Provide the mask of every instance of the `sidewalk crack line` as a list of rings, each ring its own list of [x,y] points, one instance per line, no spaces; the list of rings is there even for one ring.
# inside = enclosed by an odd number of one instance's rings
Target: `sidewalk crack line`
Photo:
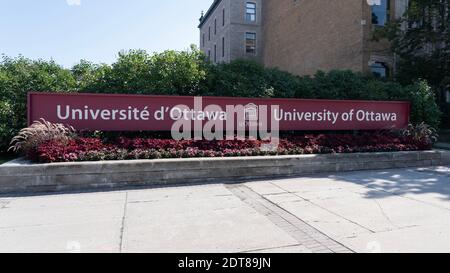
[[[121,224],[120,235],[119,252],[122,253],[123,249],[123,240],[125,228],[126,214],[127,210],[128,198],[128,192],[126,192],[125,197],[125,201],[123,210],[123,214]]]

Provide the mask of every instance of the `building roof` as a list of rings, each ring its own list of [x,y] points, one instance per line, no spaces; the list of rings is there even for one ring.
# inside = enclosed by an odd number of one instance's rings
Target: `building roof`
[[[214,1],[211,6],[206,13],[207,14],[202,15],[202,17],[200,19],[200,23],[198,27],[201,28],[211,15],[215,10],[219,4],[220,4],[222,0],[214,0]]]

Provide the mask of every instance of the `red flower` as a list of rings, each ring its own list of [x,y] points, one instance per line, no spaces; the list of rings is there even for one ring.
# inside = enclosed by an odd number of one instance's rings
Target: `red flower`
[[[133,139],[121,137],[111,144],[96,138],[78,138],[65,143],[60,143],[56,141],[50,141],[39,146],[36,152],[27,156],[31,159],[40,162],[65,162],[95,160],[149,159],[166,158],[217,157],[244,156],[302,154],[337,153],[372,152],[395,151],[426,150],[431,148],[430,144],[417,141],[410,137],[399,137],[384,133],[373,132],[361,135],[341,134],[299,135],[280,139],[278,150],[269,152],[261,150],[261,145],[267,142],[253,140],[235,141],[222,140],[218,141],[177,141],[170,139],[137,138]]]

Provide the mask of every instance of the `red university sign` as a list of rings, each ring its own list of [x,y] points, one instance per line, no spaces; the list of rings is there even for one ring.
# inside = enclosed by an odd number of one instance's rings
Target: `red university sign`
[[[234,108],[244,109],[246,120],[260,119],[262,113],[266,115],[268,120],[274,119],[279,122],[280,130],[375,130],[399,128],[404,128],[409,124],[410,106],[409,102],[382,101],[311,100],[291,99],[264,99],[242,98],[208,97],[201,98],[173,96],[154,96],[110,94],[43,93],[32,93],[28,95],[28,123],[44,118],[52,122],[70,125],[77,129],[83,130],[122,131],[170,131],[173,125],[177,120],[184,119],[206,122],[213,120],[226,122],[235,115],[230,111]]]

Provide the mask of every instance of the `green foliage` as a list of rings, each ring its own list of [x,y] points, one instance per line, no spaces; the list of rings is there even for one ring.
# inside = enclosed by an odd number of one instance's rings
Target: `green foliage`
[[[243,60],[237,60],[227,64],[220,64],[213,70],[214,76],[214,81],[208,94],[216,96],[239,97],[254,97],[256,98],[273,97],[273,89],[268,84],[265,73],[265,68],[261,65],[257,63]]]
[[[434,127],[434,128],[438,128],[440,124],[440,119],[442,115],[438,105],[437,106],[435,95],[431,87],[427,83],[426,81],[420,81],[406,87],[402,91],[398,93],[398,97],[394,97],[394,99],[410,100],[412,109],[411,114],[411,120],[415,123],[419,123],[424,122]]]
[[[380,29],[374,34],[375,39],[388,38],[392,43],[393,51],[400,57],[398,63],[397,80],[403,83],[411,83],[419,79],[426,79],[432,86],[436,87],[440,86],[442,81],[450,74],[450,0],[410,0],[408,9],[405,15],[400,19],[391,23],[385,28]]]
[[[358,100],[400,100],[410,101],[412,106],[411,117],[412,122],[417,123],[425,122],[437,128],[439,125],[441,113],[435,101],[435,96],[431,87],[424,81],[420,81],[404,86],[398,83],[390,81],[383,81],[350,71],[331,71],[327,73],[320,71],[313,77],[300,77],[274,69],[266,69],[254,62],[241,60],[226,64],[217,65],[215,72],[215,80],[208,95],[219,96],[246,97],[269,97],[315,99]]]
[[[201,52],[192,46],[190,51],[177,52],[175,51],[167,51],[158,54],[154,54],[150,59],[150,73],[149,82],[154,92],[167,95],[198,95],[201,91],[203,82],[206,78],[210,65]]]
[[[121,51],[118,55],[117,61],[110,66],[104,64],[96,65],[83,60],[72,68],[72,72],[77,80],[79,90],[103,93],[126,93],[160,95],[194,95],[199,94],[207,75],[211,65],[205,59],[203,55],[195,46],[191,46],[191,49],[187,51],[167,51],[150,55],[145,50],[139,50]]]
[[[436,129],[435,129],[424,123],[419,123],[421,124],[414,125],[410,124],[407,128],[402,131],[403,136],[410,137],[415,141],[418,142],[424,143],[431,146],[429,147],[432,147],[438,140],[438,135]]]
[[[436,93],[436,99],[441,105],[441,109],[444,113],[445,117],[443,126],[449,126],[448,122],[449,115],[446,114],[448,105],[446,105],[441,101],[442,97],[440,93],[450,87],[448,86],[450,71],[450,0],[410,0],[408,9],[401,19],[391,22],[387,27],[378,29],[374,34],[375,41],[386,37],[392,44],[392,50],[397,54],[398,58],[396,75],[396,80],[403,84],[411,84],[419,80],[424,79],[432,86]]]
[[[146,93],[149,87],[150,69],[150,55],[142,50],[133,50],[129,51],[123,51],[119,53],[118,60],[114,63],[112,65],[109,77],[110,81],[109,89],[117,93],[128,93],[134,90],[135,91]]]
[[[238,97],[245,97],[266,98],[270,97],[285,98],[301,97],[306,98],[312,98],[313,94],[308,81],[310,79],[306,77],[302,78],[280,70],[275,68],[265,68],[260,64],[252,61],[244,60],[235,60],[228,64],[223,63],[211,68],[209,77],[210,81],[208,84],[210,87],[204,95]]]
[[[105,64],[94,64],[85,60],[81,60],[78,64],[74,65],[71,71],[76,81],[77,90],[88,92],[112,92],[111,87],[112,75],[110,66]]]
[[[365,95],[366,91],[364,87],[365,84],[364,79],[361,74],[356,74],[350,71],[333,71],[326,73],[320,71],[315,75],[314,86],[314,94],[316,94],[316,98],[323,99],[360,99]]]
[[[295,97],[310,98],[314,97],[313,92],[309,87],[309,78],[306,77],[302,78],[294,76],[287,72],[281,71],[277,69],[267,69],[265,74],[268,84],[273,91],[273,96],[277,98],[291,98]]]
[[[10,141],[12,136],[14,135],[16,131],[14,129],[14,124],[12,124],[11,119],[14,115],[14,113],[10,104],[8,101],[0,101],[0,145],[5,147],[1,147],[0,150],[5,150],[6,146]]]
[[[316,98],[323,99],[346,99],[375,100],[392,101],[390,100],[405,101],[411,101],[411,122],[418,123],[424,122],[436,128],[439,126],[440,122],[441,113],[435,99],[435,95],[432,88],[428,85],[426,81],[419,81],[409,85],[404,86],[398,83],[389,81],[385,82],[348,71],[332,71],[328,73],[318,72],[313,82]]]
[[[407,100],[412,102],[412,122],[417,123],[425,122],[436,127],[439,123],[440,112],[435,102],[432,90],[424,80],[404,86],[398,83],[387,81],[382,81],[349,71],[318,72],[314,77],[301,77],[273,68],[268,69],[257,63],[251,61],[239,60],[226,64],[211,65],[197,48],[193,47],[189,50],[180,52],[174,51],[166,51],[162,53],[149,54],[142,50],[123,51],[119,53],[117,61],[111,65],[103,64],[94,64],[84,60],[67,70],[51,61],[33,61],[20,56],[16,58],[9,58],[4,56],[0,64],[0,152],[5,151],[11,139],[18,131],[26,126],[26,96],[28,91],[69,92],[122,93],[161,95],[177,95],[249,97],[264,98],[271,97],[284,98],[327,99],[395,100]]]
[[[0,118],[1,122],[0,129],[0,153],[5,151],[10,140],[20,129],[26,126],[26,115],[27,111],[26,106],[27,92],[32,91],[67,92],[76,90],[76,81],[70,71],[59,66],[54,61],[30,60],[20,56],[16,58],[10,58],[3,55],[0,64]]]

